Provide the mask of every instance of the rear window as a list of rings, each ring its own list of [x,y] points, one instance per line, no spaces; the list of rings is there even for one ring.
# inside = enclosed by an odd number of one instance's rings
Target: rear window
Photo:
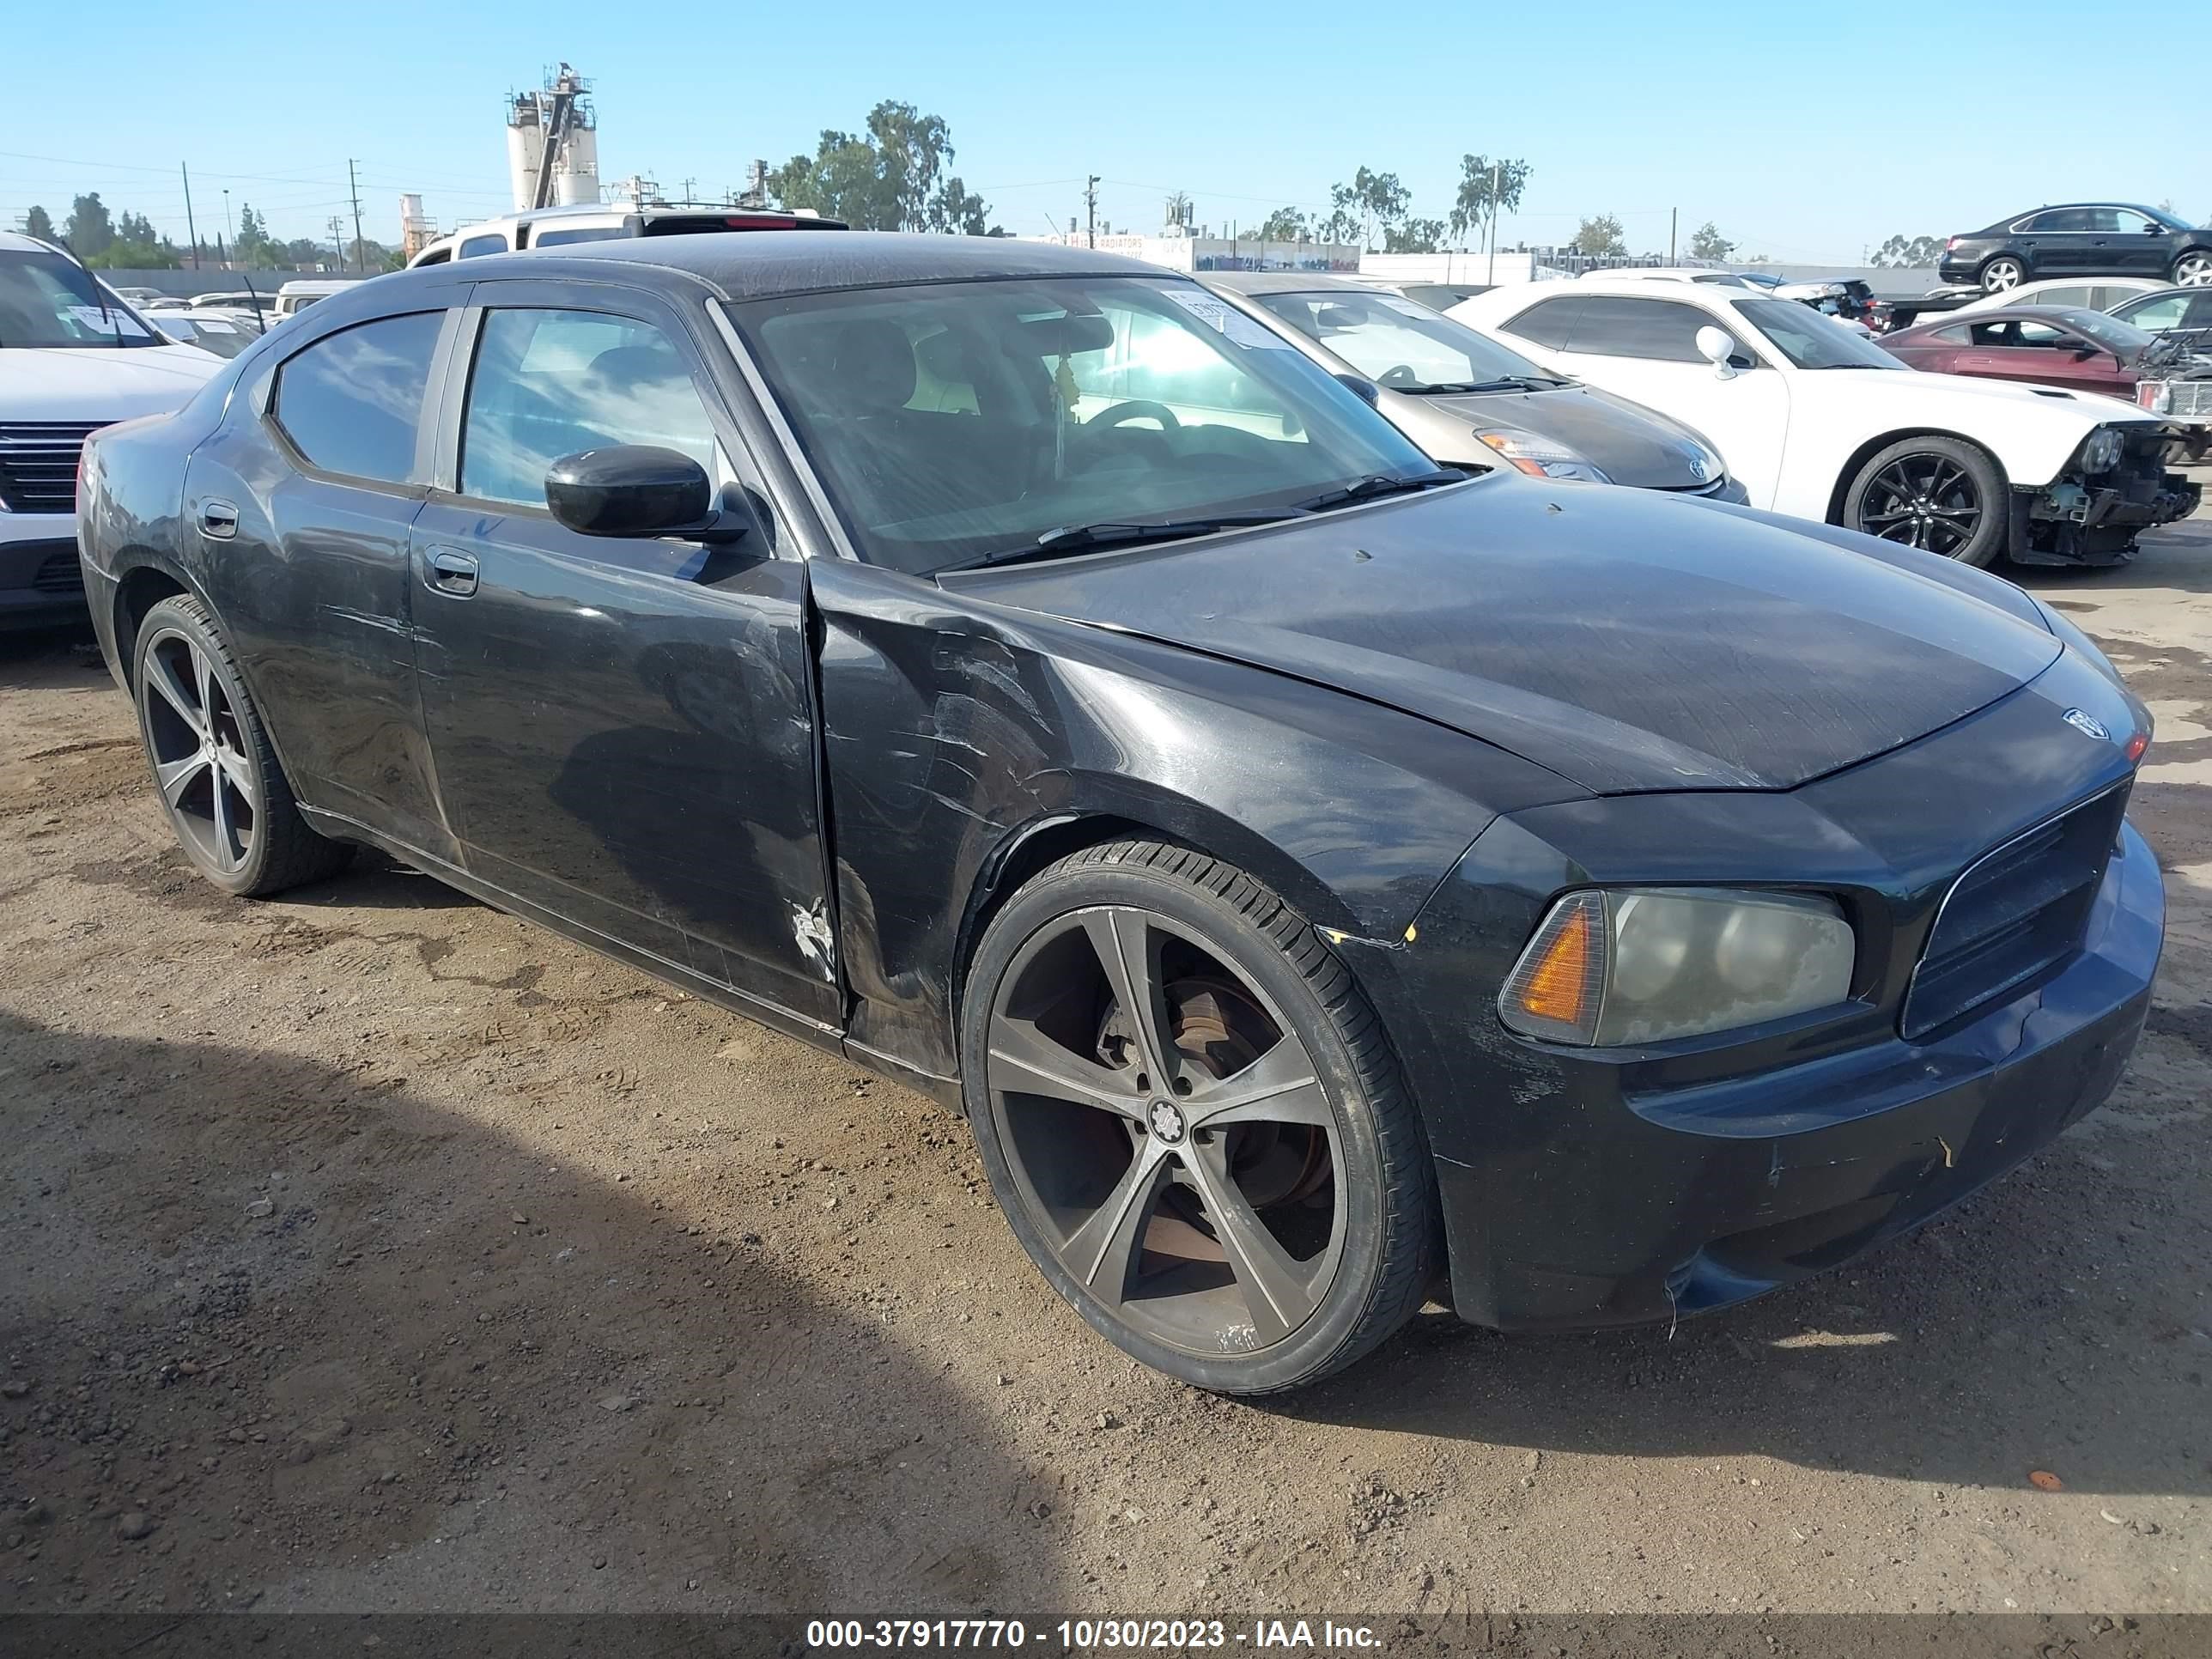
[[[319,470],[373,482],[403,483],[414,478],[416,437],[429,370],[445,313],[435,311],[383,319],[341,331],[314,343],[285,362],[279,369],[270,410],[276,422],[301,454]]]

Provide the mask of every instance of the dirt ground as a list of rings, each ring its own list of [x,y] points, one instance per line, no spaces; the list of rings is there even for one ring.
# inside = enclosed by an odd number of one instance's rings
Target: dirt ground
[[[963,1124],[922,1100],[386,865],[262,904],[228,901],[189,874],[151,799],[129,708],[88,649],[49,640],[0,647],[0,1611],[158,1609],[1231,1612],[2212,1611],[2212,514],[2161,532],[2128,570],[2028,578],[2105,643],[2160,718],[2135,811],[2169,872],[2170,942],[2147,1038],[2116,1099],[2045,1154],[1922,1234],[1817,1282],[1678,1330],[1509,1340],[1431,1314],[1354,1372],[1289,1401],[1233,1405],[1139,1371],[1048,1293],[994,1212]]]

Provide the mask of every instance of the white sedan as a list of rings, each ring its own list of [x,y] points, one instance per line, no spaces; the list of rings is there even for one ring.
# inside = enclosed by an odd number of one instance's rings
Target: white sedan
[[[2165,435],[2160,422],[2129,404],[2090,393],[1911,371],[1868,340],[1805,307],[1729,285],[1588,280],[1500,288],[1453,307],[1448,314],[1548,367],[1657,410],[1711,440],[1756,507],[1857,529],[1977,565],[2004,554],[2027,563],[2117,562],[2125,557],[2140,528],[2187,516],[2198,491],[2164,467]]]

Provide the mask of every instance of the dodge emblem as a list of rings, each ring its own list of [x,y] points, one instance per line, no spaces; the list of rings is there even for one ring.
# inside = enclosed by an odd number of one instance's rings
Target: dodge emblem
[[[2065,711],[2062,718],[2064,721],[2093,738],[2101,741],[2109,740],[2111,735],[2106,726],[2094,716],[2077,708],[2070,708]]]

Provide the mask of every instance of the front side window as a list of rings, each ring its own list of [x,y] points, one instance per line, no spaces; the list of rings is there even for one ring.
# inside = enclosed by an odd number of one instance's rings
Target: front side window
[[[2129,355],[2149,343],[2149,335],[2137,326],[2095,310],[2067,312],[2061,319],[2067,329],[2120,355]],[[2080,344],[2079,339],[2067,342]]]
[[[507,245],[504,235],[494,234],[475,236],[465,240],[459,244],[457,257],[463,259],[507,252]]]
[[[2124,320],[2136,328],[2150,332],[2180,326],[2188,312],[2191,296],[2185,293],[2175,293],[2157,297],[2129,310]]]
[[[431,363],[445,313],[434,311],[387,318],[348,328],[322,338],[287,360],[277,371],[270,413],[293,445],[315,468],[355,478],[398,484],[414,480],[417,433]]]
[[[2142,213],[2130,209],[2116,208],[2103,210],[2112,214],[2114,222],[2112,228],[2123,234],[2143,235],[2164,228]]]
[[[121,300],[104,293],[84,270],[58,253],[33,251],[0,251],[0,349],[91,347],[108,349],[164,344]]]
[[[1899,371],[1906,366],[1872,343],[1871,339],[1807,307],[1788,301],[1754,297],[1733,302],[1733,308],[1757,329],[1781,355],[1799,369],[1872,368]]]
[[[1680,302],[1610,295],[1595,295],[1586,300],[1565,349],[1571,352],[1686,362],[1705,361],[1695,341],[1698,330],[1715,324],[1715,319],[1700,308]]]
[[[1258,304],[1381,385],[1417,394],[1478,389],[1522,378],[1547,379],[1541,368],[1480,334],[1416,302],[1388,295],[1367,295],[1347,290],[1255,295]]]
[[[920,574],[1029,548],[1054,531],[1103,523],[1166,523],[1279,510],[1368,477],[1434,475],[1434,466],[1371,409],[1289,343],[1195,284],[1164,278],[1090,276],[946,283],[760,300],[729,308],[870,562]]]
[[[472,371],[463,426],[459,483],[462,495],[544,507],[546,472],[556,459],[580,452],[623,444],[670,447],[690,456],[714,475],[717,465],[712,423],[681,354],[663,331],[648,323],[609,313],[553,309],[495,309],[486,313]]]
[[[2056,307],[2083,305],[2092,303],[2090,289],[2085,285],[2059,285],[2052,287],[2038,287],[2033,291],[2032,301],[2023,300],[2016,302]]]

